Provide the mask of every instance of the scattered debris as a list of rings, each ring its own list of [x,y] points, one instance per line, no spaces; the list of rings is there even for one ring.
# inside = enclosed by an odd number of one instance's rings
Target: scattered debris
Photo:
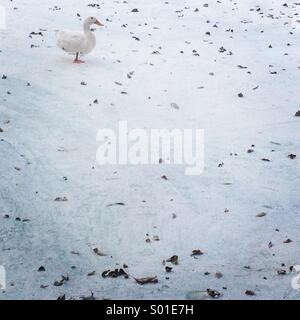
[[[192,251],[191,256],[197,256],[205,254],[200,250],[200,249],[196,249]]]
[[[107,207],[118,206],[125,206],[125,203],[121,202],[116,202],[118,203],[108,204]]]
[[[255,216],[259,218],[266,216],[268,214],[264,212],[260,212],[262,213],[259,213]]]
[[[295,117],[300,117],[300,110],[299,110],[295,113]]]
[[[170,272],[174,269],[173,268],[168,266],[166,266],[165,269],[165,271],[169,273]]]
[[[62,286],[65,282],[69,281],[69,277],[68,275],[66,276],[62,275],[61,278],[61,280],[57,280],[54,282],[54,286]]]
[[[165,261],[170,262],[175,265],[178,265],[178,256],[176,255],[174,255]]]
[[[246,295],[253,296],[255,295],[254,291],[250,290],[246,290],[245,293]]]
[[[64,202],[68,201],[67,197],[63,196],[65,197],[59,197],[55,198],[55,200],[53,201],[60,202]]]
[[[112,278],[116,278],[122,276],[126,279],[130,277],[129,276],[123,269],[116,269],[112,271],[111,270],[107,270],[102,273],[102,277],[105,278],[109,277]]]
[[[101,256],[106,256],[106,254],[105,254],[98,249],[99,248],[94,248],[93,251],[96,255]]]
[[[90,296],[81,296],[80,299],[83,300],[96,300],[96,297],[95,299],[94,295],[92,291]]]
[[[138,278],[134,278],[137,283],[142,285],[147,284],[151,284],[149,283],[155,284],[153,283],[158,283],[158,281],[157,276],[155,276],[153,277]]]
[[[221,293],[216,290],[212,289],[207,289],[207,294],[211,297],[216,299],[217,298],[221,297]]]

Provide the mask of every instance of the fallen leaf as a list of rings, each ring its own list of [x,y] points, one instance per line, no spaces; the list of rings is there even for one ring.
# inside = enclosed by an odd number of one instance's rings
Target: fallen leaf
[[[122,276],[127,279],[128,277],[129,279],[129,275],[122,269],[116,269],[112,271],[111,270],[107,270],[102,273],[102,277],[105,278],[109,277],[114,278],[116,278]]]
[[[96,255],[101,256],[106,256],[106,254],[105,254],[98,249],[99,248],[94,248],[93,251]]]
[[[250,296],[254,296],[256,294],[251,290],[247,290],[246,289],[245,294]]]
[[[166,266],[165,269],[166,272],[169,273],[171,272],[173,268],[168,266]]]
[[[54,282],[54,286],[62,286],[65,282],[69,281],[69,279],[68,275],[66,276],[62,275],[61,278],[61,280],[57,280]]]
[[[178,265],[178,256],[176,255],[174,255],[165,261],[170,262],[174,264],[174,265]]]
[[[203,255],[203,252],[199,249],[195,249],[194,251],[193,249],[191,256],[196,256]]]
[[[266,216],[268,214],[264,212],[260,212],[262,213],[259,213],[255,216],[259,218]]]
[[[152,277],[138,278],[134,278],[136,282],[142,285],[152,283],[157,283],[158,281],[157,277],[155,276],[156,277]]]
[[[213,298],[219,298],[221,295],[221,293],[216,290],[211,289],[207,289],[207,294]]]
[[[118,203],[108,204],[107,207],[118,206],[123,206],[126,204],[122,202],[116,202]]]
[[[277,269],[277,274],[280,275],[286,275],[287,271],[286,273],[286,270],[282,269],[278,270]]]

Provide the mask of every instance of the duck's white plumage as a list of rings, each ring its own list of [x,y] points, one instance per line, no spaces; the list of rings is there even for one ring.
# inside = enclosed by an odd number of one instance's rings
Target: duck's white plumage
[[[56,42],[58,47],[67,52],[74,53],[80,53],[87,54],[91,52],[94,48],[96,44],[96,38],[94,34],[90,31],[89,33],[86,33],[70,31],[64,30],[66,31],[59,31],[57,34],[57,42]]]
[[[96,19],[91,17],[86,19],[84,23],[83,32],[77,31],[70,31],[66,30],[62,31],[58,31],[56,34],[56,42],[57,46],[66,52],[72,53],[76,53],[76,57],[75,62],[79,61],[78,56],[79,53],[87,54],[91,52],[95,48],[96,44],[96,38],[89,27],[93,24],[96,24],[100,26],[104,26]]]

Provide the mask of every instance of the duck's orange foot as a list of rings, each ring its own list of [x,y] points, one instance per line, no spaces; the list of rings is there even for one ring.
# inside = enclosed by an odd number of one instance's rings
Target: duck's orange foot
[[[78,59],[76,59],[72,62],[78,64],[80,64],[84,63],[86,62]]]

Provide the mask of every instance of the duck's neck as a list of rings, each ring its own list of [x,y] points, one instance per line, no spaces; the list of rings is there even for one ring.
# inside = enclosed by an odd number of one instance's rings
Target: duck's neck
[[[91,32],[90,28],[91,24],[87,22],[84,23],[84,27],[83,30],[84,28],[84,33],[87,34],[91,33]]]

